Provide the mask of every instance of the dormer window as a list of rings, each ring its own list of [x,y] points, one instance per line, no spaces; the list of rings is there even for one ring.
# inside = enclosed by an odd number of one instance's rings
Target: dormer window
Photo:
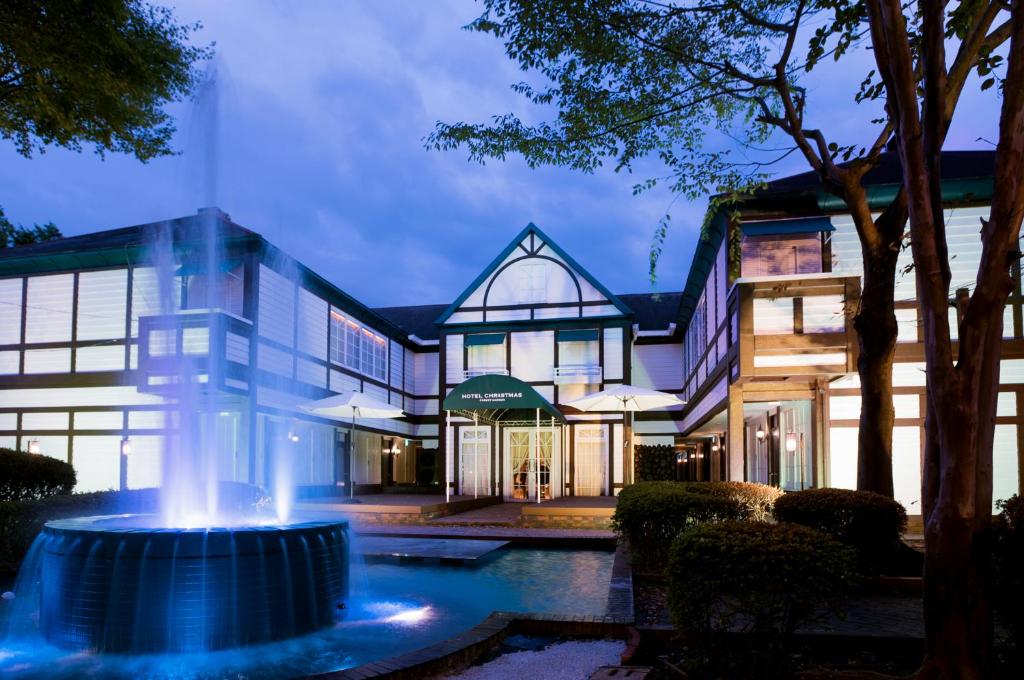
[[[518,301],[522,303],[543,303],[547,301],[547,263],[523,263],[519,265],[519,278]]]

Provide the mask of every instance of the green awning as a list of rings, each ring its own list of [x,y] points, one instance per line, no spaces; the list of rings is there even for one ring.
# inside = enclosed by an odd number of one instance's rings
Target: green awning
[[[599,337],[597,329],[579,329],[577,330],[562,330],[557,333],[557,342],[576,342],[597,341]]]
[[[802,234],[821,232],[831,232],[835,230],[827,216],[815,216],[817,217],[772,220],[749,222],[742,222],[740,226],[743,234],[747,236],[756,236]]]
[[[489,333],[487,334],[476,334],[466,335],[464,339],[464,345],[469,346],[497,345],[505,342],[505,333]]]
[[[511,420],[529,421],[535,418],[537,408],[543,412],[542,421],[548,421],[552,418],[564,423],[565,419],[554,406],[532,387],[519,379],[503,375],[490,374],[474,377],[464,382],[454,389],[444,400],[443,407],[445,411],[471,412],[481,416],[485,421],[496,422]]]

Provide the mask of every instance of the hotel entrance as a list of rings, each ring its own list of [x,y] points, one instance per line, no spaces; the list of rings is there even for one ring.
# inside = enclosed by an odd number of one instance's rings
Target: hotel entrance
[[[772,485],[788,491],[800,490],[815,486],[815,454],[812,412],[812,402],[808,400],[750,403],[744,404],[746,459],[746,477],[748,481]]]
[[[557,491],[561,486],[561,464],[560,439],[555,428],[505,428],[504,449],[507,453],[506,482],[503,495],[507,501],[537,501],[550,500],[558,496]]]
[[[469,379],[453,390],[444,401],[445,418],[444,439],[447,464],[446,497],[453,492],[475,496],[499,493],[507,501],[539,502],[560,497],[563,484],[561,442],[565,419],[558,410],[531,386],[518,379],[498,374],[486,374]]]

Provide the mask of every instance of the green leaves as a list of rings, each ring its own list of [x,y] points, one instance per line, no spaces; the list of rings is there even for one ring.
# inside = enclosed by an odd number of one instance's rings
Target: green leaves
[[[47,0],[43,2],[0,2],[0,136],[12,140],[26,158],[52,144],[78,151],[89,144],[100,154],[111,151],[131,154],[143,161],[172,153],[170,141],[174,131],[173,121],[162,106],[188,96],[198,79],[194,63],[209,56],[210,49],[192,46],[188,41],[198,26],[177,24],[170,8],[147,5],[143,0],[97,0],[86,3],[69,0]]]
[[[31,227],[13,224],[6,216],[1,206],[0,208],[0,248],[10,247],[38,243],[62,237],[62,234],[55,224],[51,222],[41,225],[36,224]]]

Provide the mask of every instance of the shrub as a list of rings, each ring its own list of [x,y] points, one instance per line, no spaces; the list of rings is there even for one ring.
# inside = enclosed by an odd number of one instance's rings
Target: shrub
[[[640,565],[653,566],[663,563],[672,540],[685,529],[696,523],[744,518],[744,508],[739,502],[731,498],[694,492],[685,484],[673,482],[640,482],[627,487],[619,494],[612,522],[614,529],[621,535],[628,539],[634,560]]]
[[[1012,650],[1014,658],[1012,662],[1018,670],[1024,671],[1024,595],[1024,497],[1017,495],[998,503],[1000,514],[993,519],[993,600],[998,614],[1016,648]]]
[[[905,508],[895,500],[873,492],[823,488],[786,493],[775,502],[774,514],[778,521],[805,525],[828,534],[857,551],[859,569],[866,574],[877,574],[897,554],[907,519]]]
[[[786,673],[787,647],[795,630],[801,625],[833,615],[854,582],[854,551],[822,533],[800,525],[733,521],[695,526],[678,536],[672,544],[668,564],[668,606],[677,629],[683,632],[691,653],[688,657],[700,676],[725,677],[763,677]],[[722,633],[747,633],[743,654],[736,654],[736,640],[725,642]]]
[[[37,499],[59,494],[70,494],[76,483],[75,470],[70,464],[48,456],[27,453],[0,448],[0,501],[13,501]]]
[[[666,445],[636,445],[635,450],[635,469],[637,480],[642,481],[671,481],[676,479],[676,454],[674,447]]]
[[[739,502],[745,508],[745,514],[744,518],[756,521],[766,521],[772,518],[775,501],[784,494],[780,489],[768,485],[745,482],[729,481],[718,481],[714,482],[689,482],[685,483],[688,489],[695,492],[709,495],[725,497]]]

